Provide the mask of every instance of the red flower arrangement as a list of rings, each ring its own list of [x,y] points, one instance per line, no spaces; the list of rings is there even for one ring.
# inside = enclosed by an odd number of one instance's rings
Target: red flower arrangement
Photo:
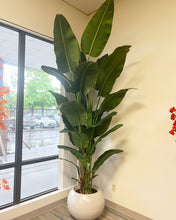
[[[175,107],[171,107],[173,108],[170,108],[169,113],[170,111],[171,115],[170,119],[173,121],[172,128],[169,132],[171,135],[175,135],[176,131],[176,108]]]
[[[9,93],[9,91],[8,87],[3,86],[1,87],[0,88],[0,130],[1,130],[5,131],[6,129],[6,123],[5,125],[4,120],[7,120],[8,118],[9,110],[4,108],[5,106],[6,103],[7,105],[7,100],[3,98],[4,95]]]
[[[1,182],[0,180],[0,189],[6,190],[10,190],[11,189],[8,184],[8,183],[4,178]]]
[[[9,88],[4,86],[1,86],[0,89],[0,130],[1,130],[5,131],[7,128],[5,122],[3,121],[8,119],[9,111],[9,110],[4,108],[5,106],[6,103],[7,105],[7,100],[3,98],[4,95],[9,93]],[[10,190],[11,189],[8,184],[7,180],[3,179],[2,180],[1,182],[0,180],[0,189],[6,190]],[[0,81],[2,81],[2,77],[0,74]]]

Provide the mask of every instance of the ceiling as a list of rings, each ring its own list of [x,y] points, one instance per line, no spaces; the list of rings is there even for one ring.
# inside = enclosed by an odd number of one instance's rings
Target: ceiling
[[[65,2],[69,4],[70,5],[71,5],[84,13],[88,15],[96,11],[105,0],[62,0]]]

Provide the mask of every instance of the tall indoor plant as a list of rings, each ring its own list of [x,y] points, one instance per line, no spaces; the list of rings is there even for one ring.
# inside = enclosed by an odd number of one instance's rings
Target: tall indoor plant
[[[96,172],[101,165],[111,156],[123,151],[119,149],[111,149],[104,152],[93,164],[92,157],[96,149],[97,144],[103,140],[106,136],[120,128],[123,124],[119,124],[109,129],[112,119],[117,113],[112,110],[120,104],[128,89],[124,89],[111,93],[114,84],[116,80],[120,75],[123,69],[130,46],[122,46],[115,49],[111,55],[107,54],[101,57],[99,56],[102,52],[107,42],[111,32],[112,23],[114,11],[114,0],[106,0],[97,11],[88,24],[82,36],[80,46],[68,22],[64,16],[60,14],[56,15],[54,26],[54,48],[56,57],[57,69],[46,66],[42,66],[43,71],[56,77],[62,84],[66,92],[67,96],[62,95],[51,91],[56,100],[59,109],[60,109],[65,128],[61,132],[68,133],[70,141],[75,147],[60,145],[57,147],[70,152],[79,162],[76,164],[70,161],[76,168],[78,172],[78,176],[77,181],[79,185],[79,191],[83,194],[92,194],[92,181],[97,176]],[[97,61],[91,61],[92,57],[99,57]]]

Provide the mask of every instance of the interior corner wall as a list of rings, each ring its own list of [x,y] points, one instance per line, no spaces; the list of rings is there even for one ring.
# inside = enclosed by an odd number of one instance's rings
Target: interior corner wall
[[[53,39],[53,27],[54,21],[56,14],[62,14],[66,17],[72,28],[79,42],[82,34],[86,25],[89,17],[78,10],[72,7],[61,0],[32,0],[28,1],[24,0],[0,0],[0,21],[4,21],[8,23],[8,22],[21,27],[40,34]],[[74,169],[66,164],[62,161],[60,161],[59,166],[59,190],[74,184],[71,180],[71,177],[75,175],[72,174],[76,173]],[[59,140],[64,142],[67,139],[62,136]],[[64,176],[61,176],[61,173],[64,173]],[[69,156],[66,154],[67,158]],[[64,167],[63,164],[64,163]]]
[[[123,127],[116,132],[107,137],[102,146],[99,146],[96,152],[97,156],[105,149],[114,148],[124,149],[124,153],[114,156],[103,164],[100,170],[96,182],[103,190],[106,198],[121,205],[157,220],[172,220],[176,219],[175,205],[176,203],[176,146],[175,139],[168,132],[171,127],[171,123],[169,119],[169,108],[175,104],[175,85],[176,75],[175,71],[176,55],[175,45],[176,33],[175,25],[176,15],[175,11],[176,5],[176,1],[172,0],[150,0],[146,1],[136,0],[115,0],[115,13],[113,25],[112,34],[105,50],[110,53],[118,46],[128,44],[133,45],[128,55],[124,71],[116,83],[114,90],[124,88],[137,88],[130,90],[123,101],[117,109],[119,115],[114,118],[113,123],[124,123]],[[57,12],[65,15],[69,21],[75,33],[79,39],[84,28],[87,23],[87,16],[66,4],[60,0],[33,0],[29,1],[19,0],[0,0],[0,18],[27,28],[50,37],[52,37],[54,18]]]
[[[62,14],[66,17],[75,33],[79,40],[81,35],[85,27],[87,20],[88,19],[86,15],[74,8],[67,4],[61,0],[32,0],[28,1],[22,0],[0,0],[0,18],[7,21],[39,33],[49,37],[53,37],[53,26],[56,13],[57,14]]]
[[[170,119],[169,108],[176,104],[176,72],[175,68],[176,62],[176,15],[175,11],[176,7],[176,0],[149,0],[145,1],[137,0],[115,0],[115,13],[112,32],[111,36],[105,50],[110,53],[118,46],[125,45],[132,45],[126,61],[126,65],[122,74],[116,82],[114,90],[124,88],[136,88],[129,91],[121,104],[117,108],[118,115],[114,117],[113,124],[122,123],[123,127],[109,136],[104,142],[102,146],[97,147],[97,157],[104,149],[115,148],[119,148],[125,151],[119,155],[113,157],[104,163],[99,172],[96,182],[103,190],[106,198],[112,201],[156,220],[172,220],[176,219],[175,205],[176,203],[176,146],[175,137],[169,134],[172,124]]]

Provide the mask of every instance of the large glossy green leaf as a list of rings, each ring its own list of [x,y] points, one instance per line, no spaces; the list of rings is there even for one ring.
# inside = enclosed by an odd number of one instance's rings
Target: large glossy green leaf
[[[93,57],[97,57],[100,55],[104,48],[107,42],[111,32],[113,15],[114,13],[114,1],[112,0],[106,0],[103,4],[97,11],[88,24],[82,36],[81,43],[81,47],[83,52],[88,55]]]
[[[117,149],[110,149],[112,150],[108,150],[103,153],[95,162],[92,170],[94,172],[92,172],[94,176],[95,173],[102,164],[110,157],[115,154],[117,154],[123,152],[123,150]]]
[[[123,69],[125,62],[127,53],[128,53],[130,46],[123,46],[115,49],[115,50],[110,56],[106,56],[103,60],[103,62],[100,62],[99,67],[99,71],[96,85],[96,89],[100,91],[99,92],[98,95],[104,97],[108,95],[111,91],[115,82],[115,81],[120,75]]]
[[[101,136],[98,138],[95,144],[95,145],[102,141],[102,139],[109,135],[111,133],[115,131],[124,125],[122,124],[118,124],[120,125],[117,125],[112,128],[106,132]]]
[[[88,61],[89,62],[84,62],[79,65],[76,69],[74,76],[75,81],[74,86],[75,89],[74,90],[78,92],[79,91],[85,95],[94,87],[95,87],[96,81],[98,74],[98,67],[97,63],[92,62]]]
[[[97,58],[97,63],[100,64],[101,64],[106,60],[109,55],[107,54],[106,54],[103,56],[98,59]]]
[[[77,67],[77,72],[81,72],[80,89],[80,90],[84,95],[88,95],[87,94],[91,89],[95,87],[96,82],[98,74],[98,70],[97,65],[98,67],[97,63],[89,62],[86,62],[82,63],[79,67],[78,69]]]
[[[98,125],[95,125],[94,134],[94,138],[98,136],[100,136],[104,134],[107,130],[111,122],[113,116],[117,114],[116,112],[113,112],[111,113],[102,119],[96,124]]]
[[[95,148],[97,144],[103,140],[103,138],[104,138],[110,134],[111,133],[115,131],[124,125],[120,124],[118,125],[117,125],[112,128],[106,132],[96,140],[97,141],[93,143],[89,152],[90,156],[91,154],[92,156],[95,151]]]
[[[84,154],[82,154],[78,151],[77,150],[67,146],[63,145],[58,145],[59,150],[60,149],[63,149],[70,152],[70,153],[76,157],[76,159],[80,161],[83,165],[84,166],[86,167],[87,165],[87,161],[85,157],[82,155]]]
[[[74,71],[77,66],[79,65],[80,55],[80,51],[78,42],[68,22],[64,16],[60,14],[57,14],[55,19],[54,28],[54,48],[56,56],[56,60],[59,72],[63,73],[70,72]]]
[[[123,89],[121,90],[109,95],[106,97],[105,98],[102,103],[100,107],[100,109],[101,113],[106,112],[107,110],[107,112],[113,109],[119,105],[123,99],[126,93],[129,89]]]
[[[73,142],[75,146],[77,146],[79,148],[83,149],[88,147],[89,143],[89,138],[86,134],[77,132],[70,131],[70,132],[72,139]]]
[[[61,110],[61,111],[65,116],[70,124],[73,126],[86,125],[87,119],[87,113],[85,109],[82,104],[75,101],[70,101],[72,102],[67,102],[62,105]]]
[[[86,62],[87,58],[86,60],[86,56],[81,50],[80,59],[80,63],[85,62]]]
[[[61,83],[64,87],[67,92],[71,92],[72,88],[72,82],[69,80],[68,80],[66,76],[61,73],[56,69],[51,67],[42,65],[41,69],[45,72],[51,75],[56,77]]]
[[[63,122],[68,129],[70,130],[74,130],[72,126],[69,122],[65,116],[66,115],[61,114]]]
[[[61,105],[66,102],[68,102],[68,99],[60,94],[50,91],[48,92],[52,92],[51,93],[55,98],[58,106],[57,107],[59,110],[61,106]]]

